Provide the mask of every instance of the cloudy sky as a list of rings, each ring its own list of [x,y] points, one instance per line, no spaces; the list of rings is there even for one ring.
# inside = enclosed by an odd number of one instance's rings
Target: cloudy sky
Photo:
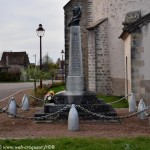
[[[38,28],[39,24],[42,24],[44,29],[45,29],[45,34],[43,38],[42,39],[42,52],[44,56],[47,53],[55,62],[58,58],[62,58],[60,53],[63,48],[64,50],[64,13],[63,6],[70,0],[0,0],[0,15],[1,13],[0,22],[0,54],[4,51],[26,51],[29,56],[30,61],[31,63],[35,62],[35,58],[34,56],[36,53],[37,63],[39,62],[39,52],[40,54],[39,46],[39,42],[40,42],[39,38],[36,33],[36,29]]]

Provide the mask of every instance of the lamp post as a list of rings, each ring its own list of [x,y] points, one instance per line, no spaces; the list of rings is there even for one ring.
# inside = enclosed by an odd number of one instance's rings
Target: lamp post
[[[45,30],[44,28],[43,30],[42,24],[39,24],[39,26],[37,30],[36,31],[37,34],[40,38],[40,69],[42,72],[42,37],[44,36]],[[42,76],[40,79],[40,88],[42,88]]]
[[[65,52],[63,50],[61,51],[62,59],[61,65],[62,71],[62,80],[64,83],[64,75],[63,77],[64,73],[63,74],[64,69],[63,71],[64,65],[63,60],[63,56]]]
[[[34,75],[34,92],[36,92],[36,55],[37,54],[33,55],[35,58],[35,62]]]

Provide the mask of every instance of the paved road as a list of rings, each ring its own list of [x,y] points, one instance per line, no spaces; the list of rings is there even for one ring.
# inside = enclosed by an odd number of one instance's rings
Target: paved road
[[[24,83],[0,83],[0,100],[1,100],[13,94],[22,90],[33,88],[34,88],[34,83],[32,82],[28,82]],[[45,81],[42,83],[51,83],[51,81]],[[39,83],[36,84],[39,85]]]

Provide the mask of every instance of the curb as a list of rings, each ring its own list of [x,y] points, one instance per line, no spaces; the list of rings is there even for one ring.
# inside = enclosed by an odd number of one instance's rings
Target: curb
[[[14,96],[15,95],[20,93],[26,90],[29,90],[27,89],[23,89],[25,90],[21,90],[11,95],[6,97],[1,100],[0,101],[1,102],[9,98]]]

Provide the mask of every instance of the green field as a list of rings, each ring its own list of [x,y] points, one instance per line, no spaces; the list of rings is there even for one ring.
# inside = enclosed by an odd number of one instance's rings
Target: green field
[[[112,139],[92,138],[67,138],[63,137],[65,138],[54,138],[34,139],[18,139],[8,140],[10,139],[4,140],[0,140],[0,144],[3,148],[4,149],[12,149],[25,150],[25,149],[29,150],[31,149],[36,150],[40,149],[45,150],[53,149],[58,150],[149,150],[150,146],[150,137],[146,137],[130,138]]]

